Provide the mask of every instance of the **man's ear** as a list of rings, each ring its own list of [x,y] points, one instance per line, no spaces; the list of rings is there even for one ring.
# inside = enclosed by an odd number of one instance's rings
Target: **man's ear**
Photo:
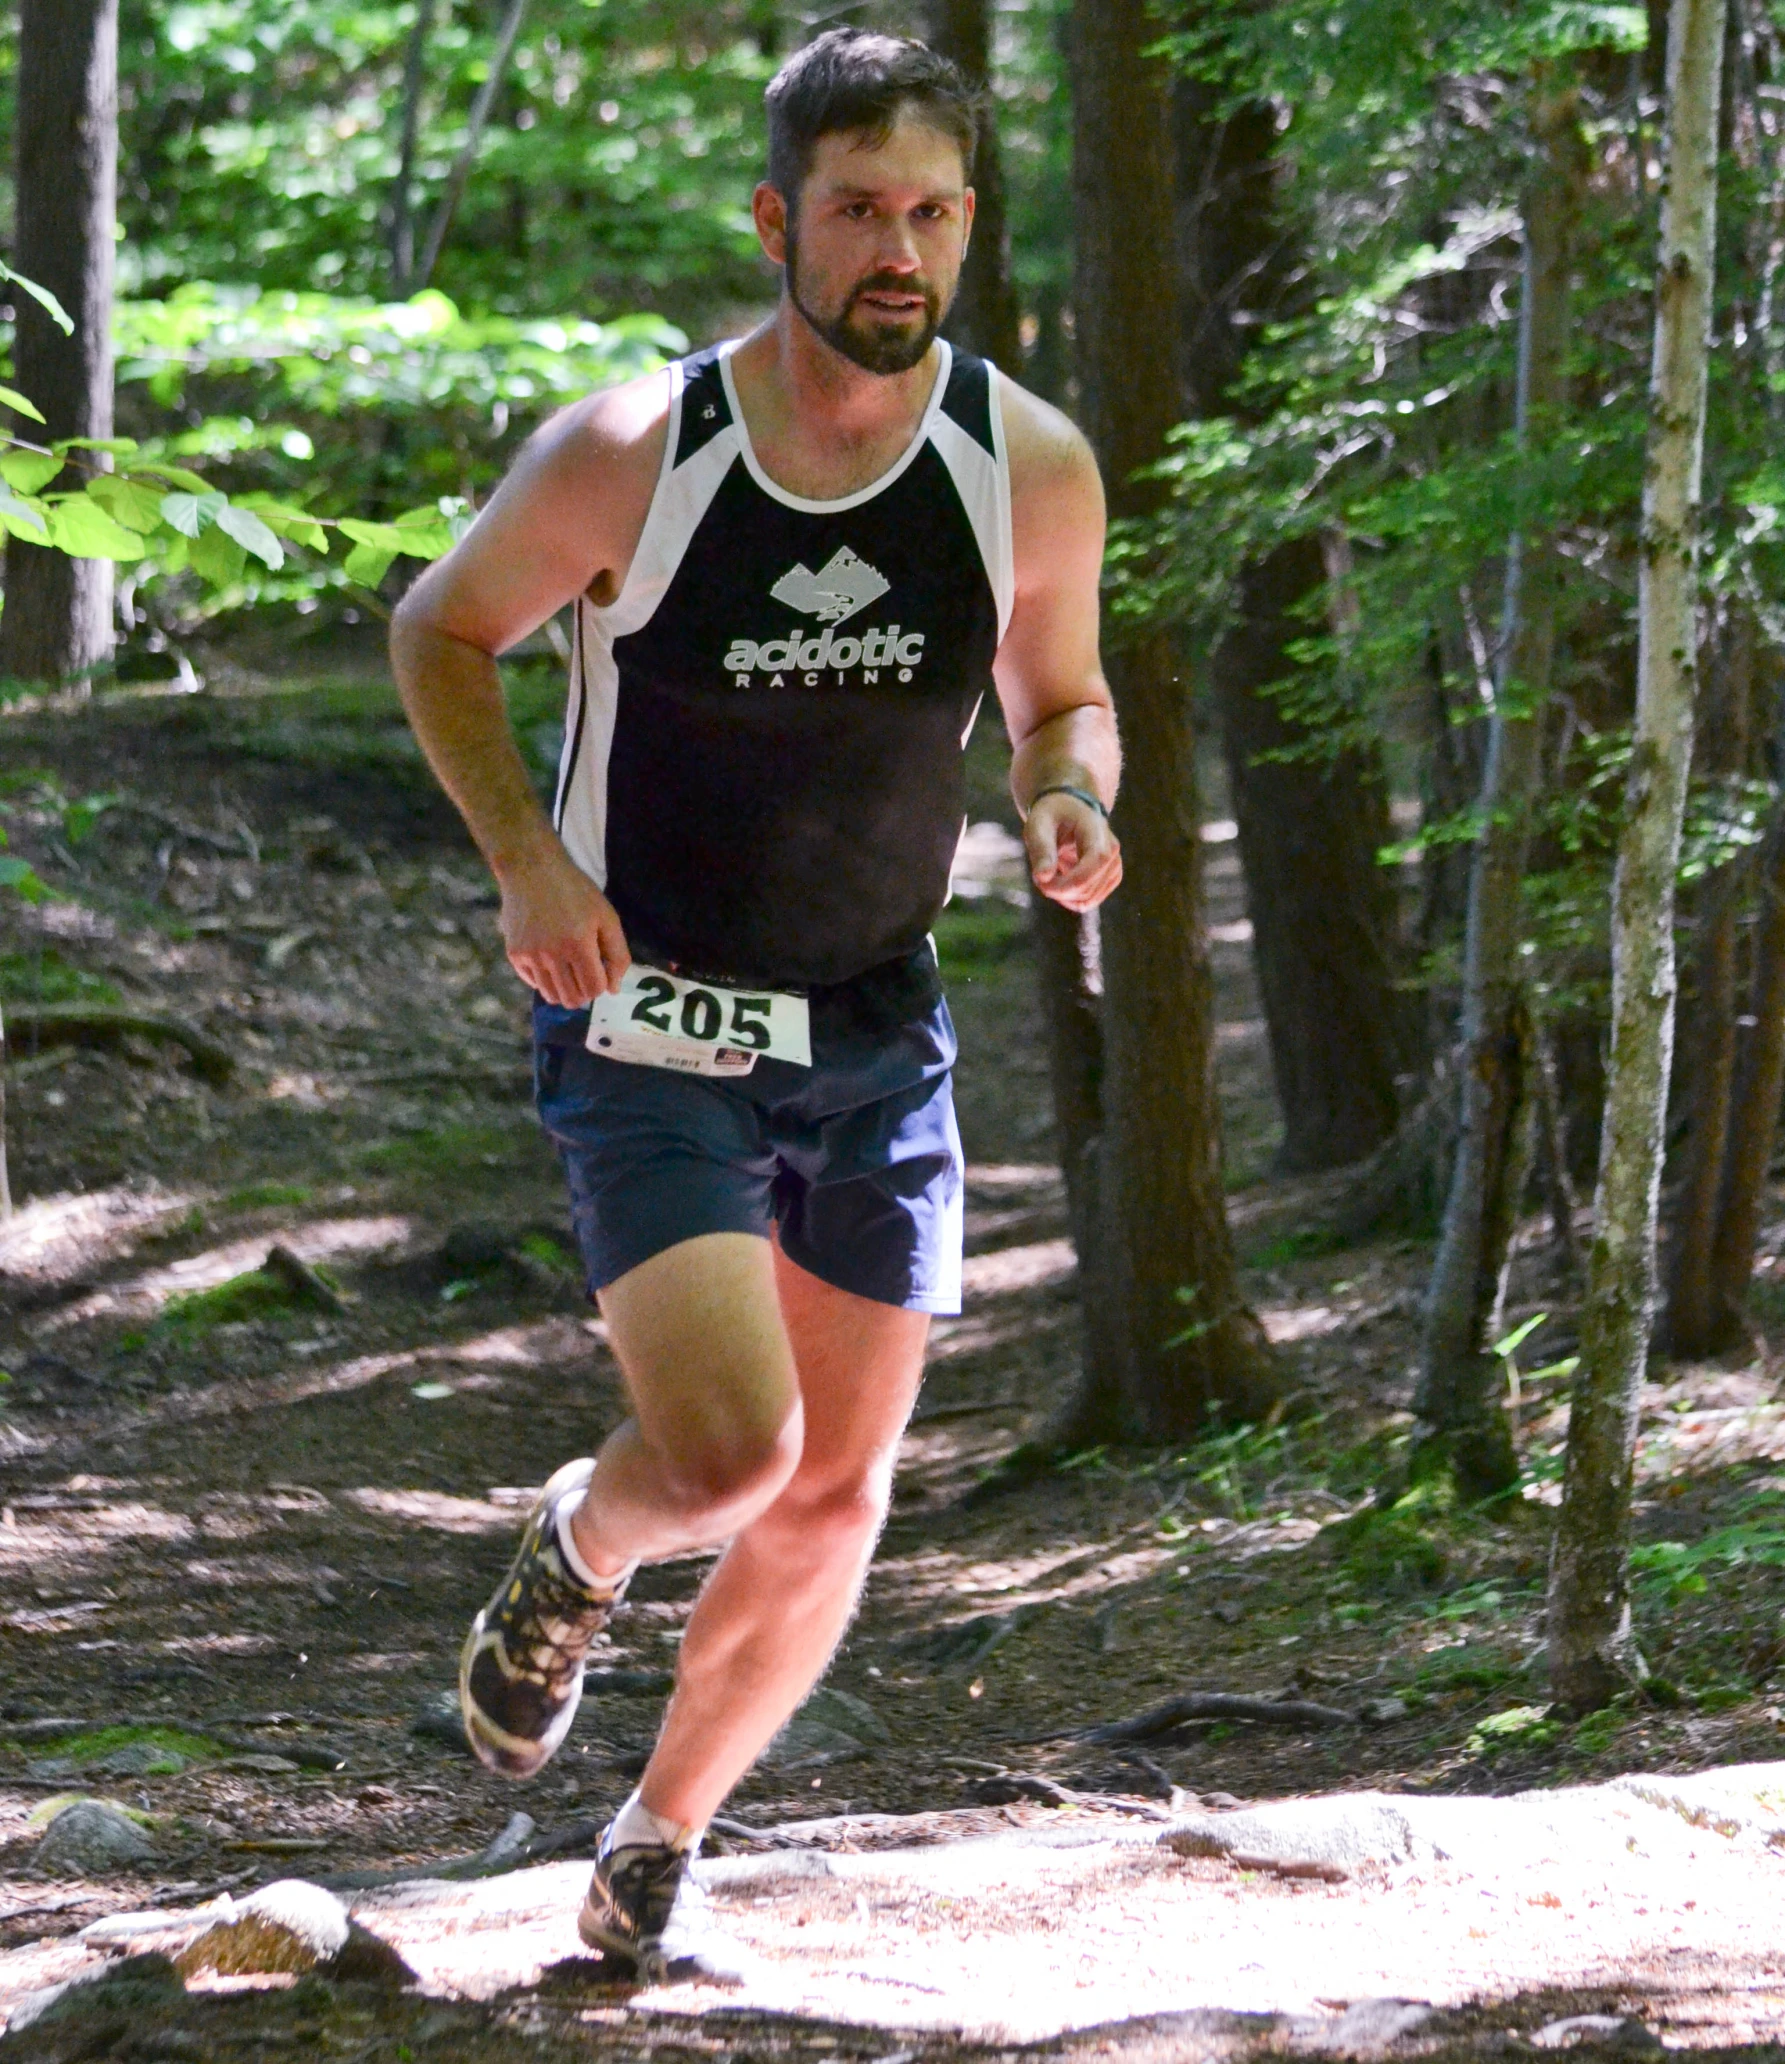
[[[964,260],[971,241],[972,230],[976,211],[976,191],[970,184],[964,189],[963,200],[963,215],[964,227],[962,255]]]
[[[755,187],[752,199],[753,220],[762,247],[770,262],[777,266],[785,266],[787,251],[788,212],[786,201],[780,190],[766,180]]]

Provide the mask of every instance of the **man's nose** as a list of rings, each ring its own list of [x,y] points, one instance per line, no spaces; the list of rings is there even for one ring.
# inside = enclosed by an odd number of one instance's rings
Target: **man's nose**
[[[883,269],[904,273],[914,273],[920,270],[922,261],[912,224],[900,217],[885,222],[876,261]]]

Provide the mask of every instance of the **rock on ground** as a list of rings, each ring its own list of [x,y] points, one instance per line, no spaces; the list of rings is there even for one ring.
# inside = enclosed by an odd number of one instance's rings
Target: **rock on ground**
[[[209,1970],[225,1976],[324,1973],[333,1976],[399,1983],[413,1982],[413,1973],[390,1946],[351,1919],[345,1906],[332,1893],[303,1880],[281,1880],[241,1901],[232,1915],[217,1920],[183,1950],[175,1963],[187,1978]]]
[[[124,1810],[108,1801],[83,1799],[70,1803],[55,1816],[38,1843],[34,1860],[42,1870],[97,1876],[143,1863],[153,1856],[156,1846],[147,1831]]]

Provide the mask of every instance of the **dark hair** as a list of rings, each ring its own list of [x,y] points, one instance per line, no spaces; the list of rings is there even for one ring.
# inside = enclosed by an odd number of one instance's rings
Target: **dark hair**
[[[872,145],[884,142],[907,107],[960,145],[966,178],[972,177],[981,113],[981,96],[954,64],[918,41],[854,28],[829,30],[793,54],[766,90],[769,145],[767,178],[795,211],[820,138],[835,133],[861,133]]]

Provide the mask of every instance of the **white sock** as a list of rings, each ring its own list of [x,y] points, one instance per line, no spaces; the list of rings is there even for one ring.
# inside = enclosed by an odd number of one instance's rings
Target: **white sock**
[[[555,1509],[555,1527],[560,1550],[570,1570],[587,1586],[598,1593],[609,1594],[617,1592],[636,1568],[636,1562],[610,1576],[602,1576],[592,1570],[579,1550],[574,1535],[572,1521],[584,1498],[584,1491],[573,1487],[562,1496]]]
[[[698,1840],[698,1830],[659,1816],[643,1806],[639,1792],[636,1788],[620,1809],[608,1831],[603,1847],[610,1851],[631,1847],[665,1847],[678,1852],[693,1847]]]

